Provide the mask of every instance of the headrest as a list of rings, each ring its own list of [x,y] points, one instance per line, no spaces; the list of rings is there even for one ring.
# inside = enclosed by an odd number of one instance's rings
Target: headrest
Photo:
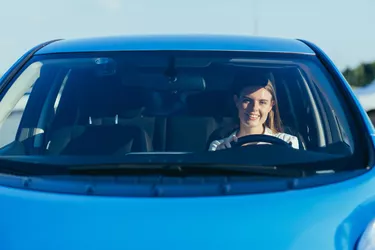
[[[233,96],[230,92],[226,91],[205,91],[200,93],[188,96],[186,99],[186,103],[189,115],[198,116],[208,116],[225,117],[232,116],[235,109]]]
[[[85,119],[88,117],[98,118],[107,117],[114,117],[114,116],[130,118],[139,115],[144,105],[144,100],[142,90],[141,88],[133,86],[125,86],[121,84],[120,78],[115,75],[109,76],[96,76],[87,78],[86,88],[82,90],[80,105],[80,115]]]

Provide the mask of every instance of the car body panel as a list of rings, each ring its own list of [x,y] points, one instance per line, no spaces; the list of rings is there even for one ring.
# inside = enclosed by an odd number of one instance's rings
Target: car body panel
[[[305,44],[297,40],[291,39],[254,37],[244,36],[208,35],[161,35],[137,36],[123,36],[85,39],[63,40],[54,43],[39,50],[36,54],[80,52],[105,51],[131,51],[154,50],[197,50],[204,51],[208,50],[223,51],[250,51],[269,52],[290,53],[313,54],[315,53]]]
[[[34,249],[114,249],[148,249],[152,248],[173,249],[252,249],[287,249],[291,250],[304,249],[351,249],[368,222],[375,216],[375,205],[373,191],[375,185],[374,170],[368,173],[341,183],[308,189],[264,194],[194,198],[138,198],[86,196],[48,193],[0,187],[0,194],[2,205],[1,224],[1,243],[8,249],[16,250],[29,248]]]

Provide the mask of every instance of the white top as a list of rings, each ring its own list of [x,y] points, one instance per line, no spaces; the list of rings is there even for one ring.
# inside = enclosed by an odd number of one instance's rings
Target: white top
[[[299,149],[299,145],[298,138],[295,136],[290,135],[286,133],[273,133],[273,132],[270,128],[266,127],[264,133],[264,135],[269,135],[274,136],[278,138],[283,140],[292,145],[293,148],[298,149]],[[238,131],[236,130],[228,137],[220,140],[216,140],[211,143],[209,147],[209,151],[215,151],[219,145],[223,143],[227,140],[230,140],[230,138],[236,135]],[[265,142],[258,142],[260,143],[255,143],[258,144],[269,144]]]

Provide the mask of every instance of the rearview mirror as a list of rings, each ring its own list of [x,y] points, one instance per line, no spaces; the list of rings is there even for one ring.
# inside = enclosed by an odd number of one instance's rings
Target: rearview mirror
[[[139,87],[144,87],[148,89],[158,90],[183,91],[204,91],[206,87],[205,81],[203,77],[197,75],[181,74],[176,74],[176,76],[170,77],[160,74],[141,74],[131,76],[127,75],[124,79],[124,85],[130,85],[134,86],[135,85]]]
[[[205,81],[203,77],[192,75],[177,75],[176,77],[168,78],[168,89],[172,90],[183,91],[204,91],[206,87]]]

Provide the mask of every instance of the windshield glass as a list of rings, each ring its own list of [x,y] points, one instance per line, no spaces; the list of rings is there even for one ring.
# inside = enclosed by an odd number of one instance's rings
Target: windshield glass
[[[198,52],[151,51],[145,52],[112,52],[42,55],[34,57],[15,78],[2,95],[0,106],[0,155],[9,155],[49,157],[78,156],[90,157],[109,156],[115,158],[137,153],[139,162],[148,162],[151,155],[195,154],[215,151],[212,160],[221,151],[258,147],[263,156],[257,155],[257,164],[261,163],[263,157],[272,163],[295,161],[298,152],[324,153],[332,156],[351,156],[355,150],[349,122],[345,116],[344,106],[330,77],[314,56],[265,53],[223,52]],[[272,149],[272,153],[283,152],[270,158],[269,153],[271,149],[265,145],[289,147],[289,151]],[[252,156],[243,153],[241,157],[229,159],[234,163],[240,158],[252,164]],[[318,161],[313,157],[311,161]]]

